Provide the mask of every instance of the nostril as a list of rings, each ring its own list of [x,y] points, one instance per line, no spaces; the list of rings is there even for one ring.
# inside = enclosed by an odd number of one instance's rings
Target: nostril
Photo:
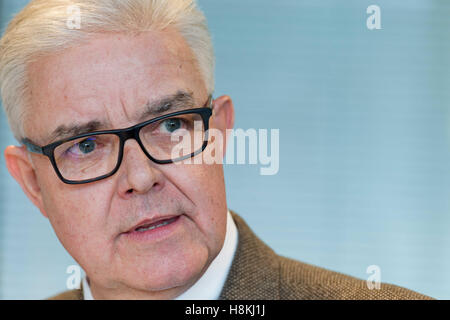
[[[128,194],[133,193],[133,189],[129,189],[129,191],[128,189],[126,193]]]

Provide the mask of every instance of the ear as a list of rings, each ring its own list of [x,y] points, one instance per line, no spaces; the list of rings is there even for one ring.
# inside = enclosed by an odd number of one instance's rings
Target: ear
[[[35,170],[27,153],[26,147],[24,146],[19,147],[15,146],[9,146],[4,150],[4,154],[7,168],[12,177],[17,181],[27,196],[39,209],[44,216],[47,217],[43,204],[41,190],[38,183]]]
[[[229,130],[233,129],[234,125],[234,108],[233,103],[230,97],[225,95],[214,100],[213,105],[213,126],[222,132],[222,136],[226,138],[223,144],[223,155],[225,155],[228,138]]]

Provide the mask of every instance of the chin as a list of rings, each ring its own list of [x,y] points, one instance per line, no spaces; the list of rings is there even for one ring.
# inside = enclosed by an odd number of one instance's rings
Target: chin
[[[209,264],[208,257],[206,256],[194,256],[189,259],[180,259],[180,257],[173,261],[166,261],[171,259],[166,259],[156,266],[152,263],[152,267],[147,266],[142,268],[140,268],[131,274],[128,271],[128,275],[131,276],[130,282],[133,283],[132,287],[147,291],[157,291],[171,289],[177,287],[190,286],[198,280],[204,272]]]

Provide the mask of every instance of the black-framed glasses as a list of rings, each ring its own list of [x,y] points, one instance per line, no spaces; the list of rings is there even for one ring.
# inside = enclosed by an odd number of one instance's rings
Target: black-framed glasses
[[[125,142],[129,139],[135,139],[148,158],[158,164],[172,163],[193,157],[201,152],[206,148],[208,141],[209,120],[212,114],[212,94],[204,107],[184,110],[162,115],[125,129],[105,130],[88,133],[57,141],[42,147],[35,144],[26,138],[21,141],[27,148],[31,152],[48,156],[58,176],[65,184],[82,184],[97,181],[112,176],[119,168],[122,161]]]

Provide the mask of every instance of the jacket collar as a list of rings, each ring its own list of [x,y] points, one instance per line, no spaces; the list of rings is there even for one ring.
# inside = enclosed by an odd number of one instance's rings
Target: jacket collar
[[[234,212],[230,211],[237,227],[239,236],[238,245],[232,265],[226,281],[221,293],[220,299],[227,300],[251,300],[255,299],[266,300],[277,300],[280,296],[279,264],[276,253],[256,236],[241,217]]]

